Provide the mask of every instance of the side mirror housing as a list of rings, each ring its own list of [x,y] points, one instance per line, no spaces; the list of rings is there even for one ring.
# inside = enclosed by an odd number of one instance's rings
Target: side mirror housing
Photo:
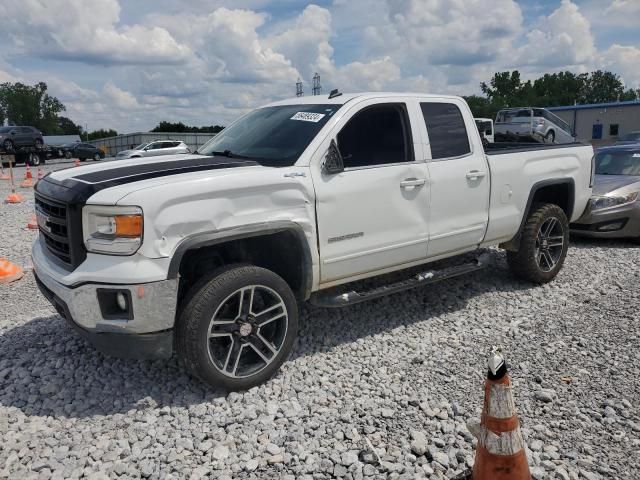
[[[332,139],[329,148],[325,157],[325,160],[322,166],[322,171],[323,173],[331,175],[343,172],[344,168],[343,158],[335,141],[335,139]]]

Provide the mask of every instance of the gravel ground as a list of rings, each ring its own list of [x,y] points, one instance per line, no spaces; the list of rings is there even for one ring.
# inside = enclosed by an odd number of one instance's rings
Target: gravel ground
[[[293,478],[450,478],[472,465],[474,440],[464,424],[481,413],[484,357],[491,344],[501,343],[510,363],[516,401],[528,445],[528,456],[534,479],[635,479],[640,471],[640,328],[638,323],[640,248],[631,243],[575,240],[559,278],[547,286],[533,287],[510,278],[502,252],[492,251],[494,266],[470,276],[340,310],[302,308],[300,338],[290,360],[273,380],[248,392],[227,394],[206,388],[183,373],[176,361],[140,362],[105,358],[73,333],[37,291],[31,273],[16,283],[0,286],[0,478]],[[33,193],[26,190],[27,203],[0,206],[0,256],[29,267],[29,247],[36,234],[24,228],[33,208]],[[0,183],[2,199],[8,194],[7,181]],[[45,169],[69,167],[69,163],[59,162]],[[24,167],[16,169],[21,179]]]

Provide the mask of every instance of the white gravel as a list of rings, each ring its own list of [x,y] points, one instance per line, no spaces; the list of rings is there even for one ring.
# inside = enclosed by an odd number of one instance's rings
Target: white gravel
[[[510,362],[516,400],[528,446],[528,455],[534,479],[636,479],[640,470],[640,327],[638,323],[640,248],[630,243],[575,240],[559,278],[547,286],[533,287],[510,278],[502,253],[492,251],[495,265],[474,275],[341,310],[302,308],[300,337],[291,359],[273,380],[248,392],[227,394],[207,389],[184,374],[175,361],[139,362],[105,358],[73,333],[37,291],[31,273],[16,283],[0,286],[0,478],[24,479],[73,478],[310,478],[450,478],[472,465],[474,440],[464,424],[481,413],[484,356],[491,344],[501,343]],[[32,191],[20,189],[29,198],[25,204],[0,206],[0,255],[28,267],[30,244],[37,234],[25,228],[33,208]],[[7,181],[0,181],[0,196],[7,197]],[[70,163],[58,163],[45,169],[68,167]],[[22,179],[24,166],[16,170]]]

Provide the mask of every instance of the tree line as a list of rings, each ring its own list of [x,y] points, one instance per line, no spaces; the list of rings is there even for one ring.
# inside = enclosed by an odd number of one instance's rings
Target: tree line
[[[66,109],[65,105],[57,98],[46,92],[48,88],[46,82],[40,82],[32,86],[17,82],[6,82],[0,84],[0,126],[6,124],[32,126],[37,128],[46,135],[79,135],[84,140],[95,140],[110,137],[117,136],[118,132],[113,129],[100,129],[88,132],[80,125],[62,114]],[[225,127],[218,125],[214,125],[198,127],[185,125],[181,122],[175,122],[161,121],[151,132],[188,133],[192,132],[215,133],[220,131]]]
[[[518,70],[495,73],[488,83],[483,81],[480,85],[483,95],[474,95],[465,97],[475,117],[494,118],[498,110],[508,107],[528,106],[533,107],[544,107],[599,103],[634,100],[640,100],[640,89],[634,89],[626,88],[618,75],[609,71],[598,70],[590,73],[575,74],[567,71],[544,75],[533,80],[523,81]]]

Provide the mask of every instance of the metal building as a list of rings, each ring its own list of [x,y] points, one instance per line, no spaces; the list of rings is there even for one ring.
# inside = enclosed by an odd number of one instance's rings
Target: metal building
[[[553,107],[547,108],[571,125],[579,141],[585,141],[597,145],[605,145],[614,143],[622,135],[635,131],[640,131],[640,101],[627,101],[621,102]]]
[[[120,151],[132,148],[141,144],[150,142],[156,140],[170,140],[183,141],[188,145],[192,152],[198,149],[205,143],[216,135],[211,133],[178,133],[164,132],[160,133],[150,132],[139,132],[104,138],[87,142],[98,147],[104,147],[108,156],[114,156]]]

